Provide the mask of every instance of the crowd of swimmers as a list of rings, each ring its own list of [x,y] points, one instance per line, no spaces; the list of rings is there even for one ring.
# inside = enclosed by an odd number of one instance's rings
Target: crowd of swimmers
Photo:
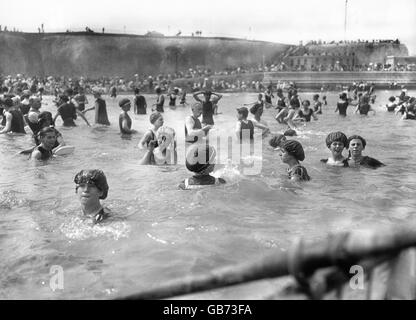
[[[323,106],[327,105],[326,97],[315,93],[310,100],[300,98],[295,84],[291,83],[286,93],[282,88],[277,88],[275,97],[271,86],[259,94],[256,101],[242,106],[236,109],[235,137],[240,145],[247,143],[253,145],[255,128],[260,129],[263,138],[272,134],[269,138],[269,145],[280,154],[281,161],[288,166],[287,173],[289,179],[293,181],[309,181],[311,178],[306,168],[300,164],[305,160],[305,154],[302,144],[293,138],[296,134],[299,124],[317,120],[323,113]],[[84,120],[87,126],[91,126],[86,116],[87,112],[94,111],[94,124],[110,126],[106,103],[99,88],[93,88],[94,104],[90,106],[84,90],[69,88],[55,97],[56,111],[55,115],[48,111],[41,111],[42,97],[25,90],[19,96],[4,92],[0,97],[0,106],[3,110],[0,133],[10,133],[25,134],[27,125],[33,133],[34,146],[20,153],[27,154],[35,161],[44,161],[54,157],[54,151],[66,145],[63,136],[54,126],[56,119],[60,116],[63,126],[70,127],[76,126],[75,120],[79,117]],[[180,182],[179,189],[197,189],[208,186],[225,184],[226,180],[212,176],[216,162],[216,151],[209,141],[209,132],[215,126],[214,115],[218,115],[218,104],[223,96],[219,93],[206,90],[193,93],[193,101],[190,105],[191,113],[184,120],[186,154],[185,165],[194,175]],[[166,165],[177,164],[177,143],[175,130],[165,125],[163,116],[164,112],[165,96],[158,86],[155,91],[156,95],[156,102],[150,106],[150,127],[139,140],[138,147],[146,152],[138,163],[145,165]],[[353,134],[348,137],[343,132],[332,132],[326,138],[325,143],[331,153],[330,157],[320,161],[327,166],[380,168],[385,165],[376,159],[363,155],[367,142],[363,137]],[[103,209],[99,200],[107,198],[108,186],[104,173],[99,170],[82,170],[74,179],[84,213],[93,216],[95,221],[99,222],[106,217],[107,211]],[[119,117],[120,134],[129,136],[138,132],[132,128],[132,119],[129,114],[132,104],[136,115],[147,115],[149,107],[145,98],[136,87],[133,99],[123,98],[118,103],[121,110]],[[370,112],[376,113],[371,106],[376,99],[374,89],[363,92],[341,93],[335,111],[345,117],[348,105],[355,106],[355,112],[366,115]],[[404,119],[415,119],[415,98],[407,96],[407,92],[404,88],[399,96],[390,98],[386,108],[388,112],[402,113]],[[172,88],[168,93],[168,105],[173,111],[177,106],[188,107],[186,93],[178,88]],[[261,117],[265,109],[275,110],[274,119],[288,129],[282,134],[273,134],[265,121]],[[348,154],[344,155],[344,149],[348,150]],[[251,112],[252,118],[248,118]]]

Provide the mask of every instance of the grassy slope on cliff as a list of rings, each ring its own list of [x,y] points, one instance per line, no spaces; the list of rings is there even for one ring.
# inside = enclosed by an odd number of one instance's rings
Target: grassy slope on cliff
[[[0,36],[0,72],[10,74],[22,73],[30,75],[57,75],[97,77],[102,76],[120,76],[131,77],[134,73],[145,74],[156,74],[160,72],[167,73],[195,67],[197,65],[205,66],[215,70],[220,70],[227,67],[236,67],[246,64],[262,64],[263,58],[267,62],[284,52],[288,47],[287,45],[260,41],[250,41],[238,39],[190,37],[152,37],[98,34],[92,35],[83,33],[79,34],[46,34],[6,33],[2,32]]]

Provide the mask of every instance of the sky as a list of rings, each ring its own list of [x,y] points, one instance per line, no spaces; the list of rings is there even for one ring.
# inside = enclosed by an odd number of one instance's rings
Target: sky
[[[37,28],[43,23],[45,32],[83,31],[87,26],[99,33],[104,26],[106,32],[144,34],[148,31],[157,31],[167,36],[175,35],[180,31],[186,36],[200,30],[203,36],[221,36],[260,40],[297,45],[301,41],[318,40],[327,41],[367,39],[399,39],[408,46],[410,54],[416,55],[416,0],[348,0],[347,11],[347,33],[344,32],[346,0],[261,0],[260,2],[244,0],[206,0],[202,1],[188,0],[110,0],[102,0],[98,1],[84,0],[58,1],[54,0],[26,0],[12,1],[0,0],[0,25],[26,32],[37,32]]]

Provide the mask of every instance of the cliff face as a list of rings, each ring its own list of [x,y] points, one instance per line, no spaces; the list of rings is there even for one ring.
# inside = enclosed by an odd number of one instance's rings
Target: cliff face
[[[258,64],[270,61],[277,55],[281,54],[289,47],[286,45],[266,42],[241,40],[237,39],[180,37],[155,37],[95,34],[47,34],[7,33],[1,32],[0,37],[0,73],[7,74],[21,73],[32,76],[37,75],[45,76],[54,75],[99,77],[104,76],[119,76],[130,77],[134,74],[149,74],[168,73],[193,68],[198,65],[208,67],[214,70],[221,70],[227,67],[236,67],[246,64]]]

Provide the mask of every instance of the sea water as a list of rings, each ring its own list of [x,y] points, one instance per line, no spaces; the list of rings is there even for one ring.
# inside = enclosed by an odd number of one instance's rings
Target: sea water
[[[303,163],[312,179],[298,187],[287,181],[286,165],[282,164],[277,152],[267,146],[270,137],[263,139],[260,171],[246,176],[234,162],[222,163],[214,174],[228,180],[226,185],[202,190],[184,191],[177,188],[180,182],[191,175],[182,162],[175,166],[139,166],[138,161],[146,152],[137,148],[138,141],[150,126],[149,115],[135,115],[131,112],[133,127],[139,133],[125,140],[119,134],[118,121],[120,96],[115,99],[105,96],[111,126],[90,128],[79,118],[77,128],[63,128],[59,117],[56,124],[67,144],[75,146],[74,154],[53,159],[44,164],[35,165],[17,152],[32,146],[31,136],[0,135],[0,299],[108,299],[122,296],[163,284],[167,281],[191,275],[199,275],[217,268],[257,260],[275,250],[287,250],[295,238],[302,237],[309,241],[322,239],[328,232],[333,232],[401,223],[413,218],[415,206],[416,178],[414,173],[416,136],[415,121],[401,121],[399,117],[384,110],[388,97],[399,91],[379,91],[374,106],[378,114],[365,117],[352,114],[354,107],[349,107],[346,119],[334,113],[338,93],[327,93],[328,102],[318,120],[305,124],[296,138],[304,146],[306,158]],[[103,224],[93,225],[81,216],[73,178],[80,169],[99,168],[105,172],[110,187],[108,197],[103,203],[114,215]],[[319,162],[330,155],[325,143],[325,136],[332,131],[344,131],[347,135],[358,134],[368,140],[364,154],[378,159],[388,166],[376,170],[328,167]],[[219,136],[233,135],[236,122],[236,108],[256,100],[256,93],[229,93],[219,102],[219,115],[213,117]],[[204,298],[258,298],[269,284],[263,282],[261,286],[224,289],[213,296],[207,293]],[[191,113],[188,105],[171,110],[165,105],[164,123],[181,133],[184,129],[184,118]],[[265,109],[263,117],[273,132],[280,133],[287,129],[274,120],[275,109]],[[63,273],[63,281],[59,287],[50,285],[57,265]],[[42,109],[56,113],[51,97],[45,97]],[[149,106],[156,101],[156,95],[145,95]],[[301,93],[302,99],[312,99],[313,92]],[[86,117],[93,123],[93,110]],[[188,104],[194,99],[188,94]],[[89,96],[90,105],[94,99]]]

